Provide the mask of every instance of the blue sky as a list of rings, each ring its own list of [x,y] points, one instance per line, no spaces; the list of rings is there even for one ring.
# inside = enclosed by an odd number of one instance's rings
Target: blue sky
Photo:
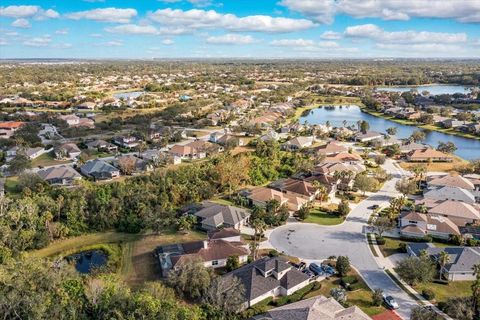
[[[0,5],[0,58],[198,58],[222,57],[275,58],[360,58],[383,57],[480,57],[480,0],[445,1],[441,0],[226,0],[141,0],[133,1],[109,0],[21,1],[1,0]]]

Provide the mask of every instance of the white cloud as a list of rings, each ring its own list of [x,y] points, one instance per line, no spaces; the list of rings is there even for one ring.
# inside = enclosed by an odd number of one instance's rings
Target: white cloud
[[[127,9],[122,9],[110,7],[111,8],[102,8],[85,11],[75,12],[64,15],[70,19],[76,20],[85,19],[102,22],[127,23],[129,23],[131,19],[137,16],[137,10],[129,8]]]
[[[69,43],[56,43],[58,44],[53,44],[51,47],[58,49],[68,49],[73,47],[73,45]]]
[[[308,0],[304,1],[294,0],[282,0],[280,4],[290,9],[301,13],[319,22],[326,23],[332,23],[335,15],[344,14],[359,18],[373,17],[388,20],[407,20],[413,17],[438,18],[452,18],[462,22],[480,22],[480,0],[466,0],[462,1],[444,0],[383,0],[379,1],[371,0],[366,1],[352,0]]]
[[[111,41],[105,42],[99,45],[107,46],[112,47],[124,46],[123,45],[123,41],[117,40],[113,40]]]
[[[42,20],[52,18],[59,18],[59,13],[54,10],[50,9],[45,10],[38,6],[26,5],[11,5],[13,6],[0,7],[0,17],[6,17],[18,19],[33,18],[38,20]]]
[[[45,35],[45,36],[31,38],[23,42],[23,43],[25,46],[36,47],[46,47],[50,45],[52,41],[52,39],[49,35]]]
[[[321,39],[330,40],[337,40],[341,38],[341,34],[337,32],[331,31],[325,31],[320,37]]]
[[[374,40],[383,43],[402,43],[406,44],[411,43],[461,43],[467,41],[467,35],[464,33],[445,33],[437,32],[417,31],[413,30],[403,31],[388,32],[373,24],[365,24],[363,25],[351,26],[346,28],[345,32],[345,36],[355,38],[365,38]]]
[[[293,46],[296,47],[301,47],[314,46],[315,44],[316,43],[312,40],[300,39],[282,39],[278,40],[275,40],[271,42],[270,41],[270,45],[276,46],[287,47]]]
[[[55,33],[55,34],[62,35],[66,35],[70,32],[69,31],[68,29],[58,29],[60,30],[56,30]]]
[[[208,11],[196,9],[185,11],[178,9],[172,9],[168,8],[159,10],[149,14],[149,18],[165,26],[174,27],[180,27],[193,30],[203,28],[222,28],[231,31],[247,31],[270,32],[291,32],[303,30],[311,28],[315,26],[314,22],[304,19],[294,19],[278,17],[278,18],[262,15],[258,15],[242,17],[238,17],[232,14],[223,14],[219,13],[214,10],[208,10]]]
[[[5,39],[1,38],[0,39],[0,46],[4,46],[9,44],[8,43]]]
[[[98,38],[104,37],[102,36],[104,35],[97,33],[93,33],[88,35],[91,37]]]
[[[162,42],[162,44],[166,45],[170,45],[174,44],[174,41],[171,39],[164,39]]]
[[[231,44],[235,45],[242,44],[250,44],[254,43],[258,41],[251,36],[250,35],[228,34],[224,34],[226,35],[208,37],[206,40],[207,43],[212,44]]]
[[[214,3],[210,0],[186,0],[190,3],[195,6],[200,7],[205,7],[210,6]]]
[[[30,28],[31,26],[28,20],[23,18],[19,18],[12,22],[11,26],[14,27],[18,28],[22,28],[27,29],[25,28]]]
[[[112,33],[128,34],[143,35],[149,34],[150,35],[154,35],[159,33],[159,32],[154,26],[148,25],[143,25],[128,24],[124,25],[121,25],[113,27],[106,28],[105,31]]]

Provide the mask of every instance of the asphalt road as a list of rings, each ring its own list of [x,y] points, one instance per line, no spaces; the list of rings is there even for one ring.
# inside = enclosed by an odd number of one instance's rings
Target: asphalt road
[[[369,216],[373,211],[367,208],[374,205],[386,206],[392,197],[399,196],[395,188],[395,184],[398,179],[407,174],[393,162],[388,160],[383,167],[395,177],[386,182],[381,190],[358,204],[351,212],[343,224],[335,226],[322,226],[314,224],[296,223],[287,224],[272,231],[269,238],[270,244],[279,251],[308,260],[322,260],[332,256],[347,255],[352,263],[372,290],[380,287],[386,294],[394,296],[400,307],[396,312],[404,319],[409,319],[411,310],[418,303],[406,293],[384,272],[383,267],[379,265],[371,252],[366,239],[366,228]]]

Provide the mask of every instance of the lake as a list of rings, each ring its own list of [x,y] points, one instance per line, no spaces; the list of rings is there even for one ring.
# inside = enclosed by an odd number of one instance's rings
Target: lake
[[[130,98],[135,99],[144,94],[144,91],[133,91],[131,92],[124,92],[114,93],[113,96],[116,99],[122,99],[126,100]]]
[[[376,89],[377,91],[394,92],[406,92],[415,89],[420,93],[424,91],[428,91],[431,95],[450,94],[459,93],[466,94],[470,92],[473,87],[469,86],[457,85],[449,85],[433,84],[435,85],[413,86],[397,86],[377,87]]]
[[[357,106],[352,105],[327,109],[322,107],[311,110],[309,114],[300,118],[300,124],[306,121],[310,124],[324,124],[328,120],[332,126],[343,127],[343,120],[347,121],[347,126],[357,126],[357,121],[362,120],[368,121],[370,125],[370,130],[385,133],[387,128],[392,127],[397,127],[397,138],[408,138],[414,131],[419,129],[418,127],[399,124],[395,122],[365,113]],[[424,143],[436,147],[439,142],[453,142],[457,148],[455,154],[467,160],[480,159],[480,141],[447,134],[435,131],[423,130],[427,134]]]
[[[79,273],[86,274],[90,273],[93,269],[98,268],[105,266],[108,260],[108,256],[104,251],[100,250],[91,250],[82,252],[66,257],[67,261],[73,261],[75,264],[75,268]]]

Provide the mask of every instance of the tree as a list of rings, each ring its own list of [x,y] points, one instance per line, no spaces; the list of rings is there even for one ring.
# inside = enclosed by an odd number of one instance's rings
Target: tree
[[[420,257],[408,257],[400,261],[395,269],[399,276],[404,280],[410,285],[414,286],[418,283],[425,283],[431,281],[436,273],[436,269],[434,265],[428,256],[422,256]]]
[[[307,219],[312,209],[311,205],[312,204],[308,203],[304,205],[296,212],[297,217],[301,220],[303,220]]]
[[[238,255],[232,255],[227,258],[226,266],[225,267],[228,272],[232,271],[238,268],[239,268],[240,264],[239,257]]]
[[[476,277],[471,287],[472,291],[472,297],[473,309],[477,319],[480,319],[480,264],[475,264],[473,267],[473,273]]]
[[[391,136],[395,136],[397,133],[398,132],[398,128],[396,127],[390,127],[388,128],[387,128],[386,132]]]
[[[370,126],[368,122],[369,121],[363,120],[362,121],[360,124],[360,131],[364,134],[366,134],[370,128]]]
[[[184,215],[177,220],[177,230],[180,231],[187,231],[191,230],[194,225],[195,225],[196,221],[197,220],[195,216],[191,215]]]
[[[379,288],[376,288],[372,293],[372,305],[375,306],[381,306],[383,302],[383,290]]]
[[[414,166],[409,170],[413,172],[415,180],[418,181],[418,188],[420,188],[420,183],[424,176],[427,171],[427,167],[425,165],[419,164]]]
[[[349,214],[350,210],[349,204],[348,200],[344,199],[343,198],[338,206],[338,209],[337,209],[340,216],[345,216]]]
[[[446,314],[455,319],[470,320],[475,320],[475,316],[473,299],[470,297],[453,297],[446,300],[442,309]]]
[[[347,297],[346,290],[342,288],[333,288],[330,290],[330,294],[337,302],[341,303],[345,303],[347,299]]]
[[[123,174],[127,175],[131,175],[135,170],[135,165],[136,161],[134,156],[130,156],[126,155],[128,156],[123,156],[119,158],[118,157],[117,163],[119,168],[122,172]]]
[[[351,269],[350,261],[348,257],[346,256],[339,256],[337,259],[336,264],[336,268],[340,276],[342,277],[346,276]]]
[[[456,145],[452,142],[439,142],[438,147],[437,145],[437,150],[442,152],[451,154],[455,152],[457,149]]]
[[[174,289],[181,296],[193,300],[198,300],[204,296],[211,284],[214,277],[213,269],[205,267],[201,259],[192,258],[190,261],[185,262],[182,266],[177,269],[170,271],[167,278],[168,285]]]
[[[399,196],[401,197],[394,198],[389,201],[390,202],[389,211],[389,218],[392,220],[397,216],[400,214],[401,210],[405,204],[406,202],[406,197],[404,196]]]
[[[375,162],[379,165],[383,165],[385,163],[386,159],[386,155],[382,154],[379,154],[375,156]]]
[[[379,183],[377,179],[368,176],[364,174],[359,174],[355,177],[354,184],[354,188],[357,188],[362,191],[365,196],[365,192],[371,192],[375,191],[378,187]]]
[[[418,142],[417,143],[422,141],[425,140],[426,136],[426,135],[423,131],[419,130],[415,130],[411,135],[409,138],[409,140],[416,142]]]
[[[372,226],[379,237],[382,238],[384,233],[395,228],[396,225],[395,222],[388,217],[383,216],[381,217],[377,217],[373,222]]]
[[[254,240],[252,246],[253,244],[252,256],[253,260],[256,260],[256,255],[257,251],[258,243],[262,236],[266,228],[266,225],[264,221],[258,218],[257,218],[250,222],[251,225],[254,229]]]
[[[249,179],[249,170],[250,162],[248,157],[242,155],[234,157],[235,156],[227,155],[220,159],[215,167],[218,177],[218,182],[221,188],[227,188],[229,194],[237,190],[237,189],[241,184]]]
[[[317,179],[312,182],[312,186],[318,191],[317,197],[315,197],[319,200],[320,204],[324,201],[325,201],[328,195],[328,189],[325,185],[320,183]]]
[[[417,190],[417,185],[415,181],[405,177],[400,180],[397,181],[395,185],[396,190],[403,194],[405,196],[410,194],[414,194]]]
[[[446,251],[442,250],[439,254],[438,259],[439,269],[440,267],[439,274],[439,278],[442,279],[442,277],[445,271],[444,269],[446,265],[450,262],[450,256]]]
[[[23,172],[27,169],[31,168],[32,164],[30,159],[26,156],[22,154],[17,154],[9,163],[9,170],[11,174],[15,175],[19,174]]]
[[[229,315],[235,314],[241,310],[246,300],[245,297],[245,289],[243,284],[239,278],[235,276],[216,277],[212,282],[212,285],[207,289],[203,298],[203,302],[214,306],[221,311],[221,319],[230,319]]]
[[[413,308],[411,313],[410,320],[440,320],[442,319],[435,311],[425,307],[419,306],[417,306]]]

